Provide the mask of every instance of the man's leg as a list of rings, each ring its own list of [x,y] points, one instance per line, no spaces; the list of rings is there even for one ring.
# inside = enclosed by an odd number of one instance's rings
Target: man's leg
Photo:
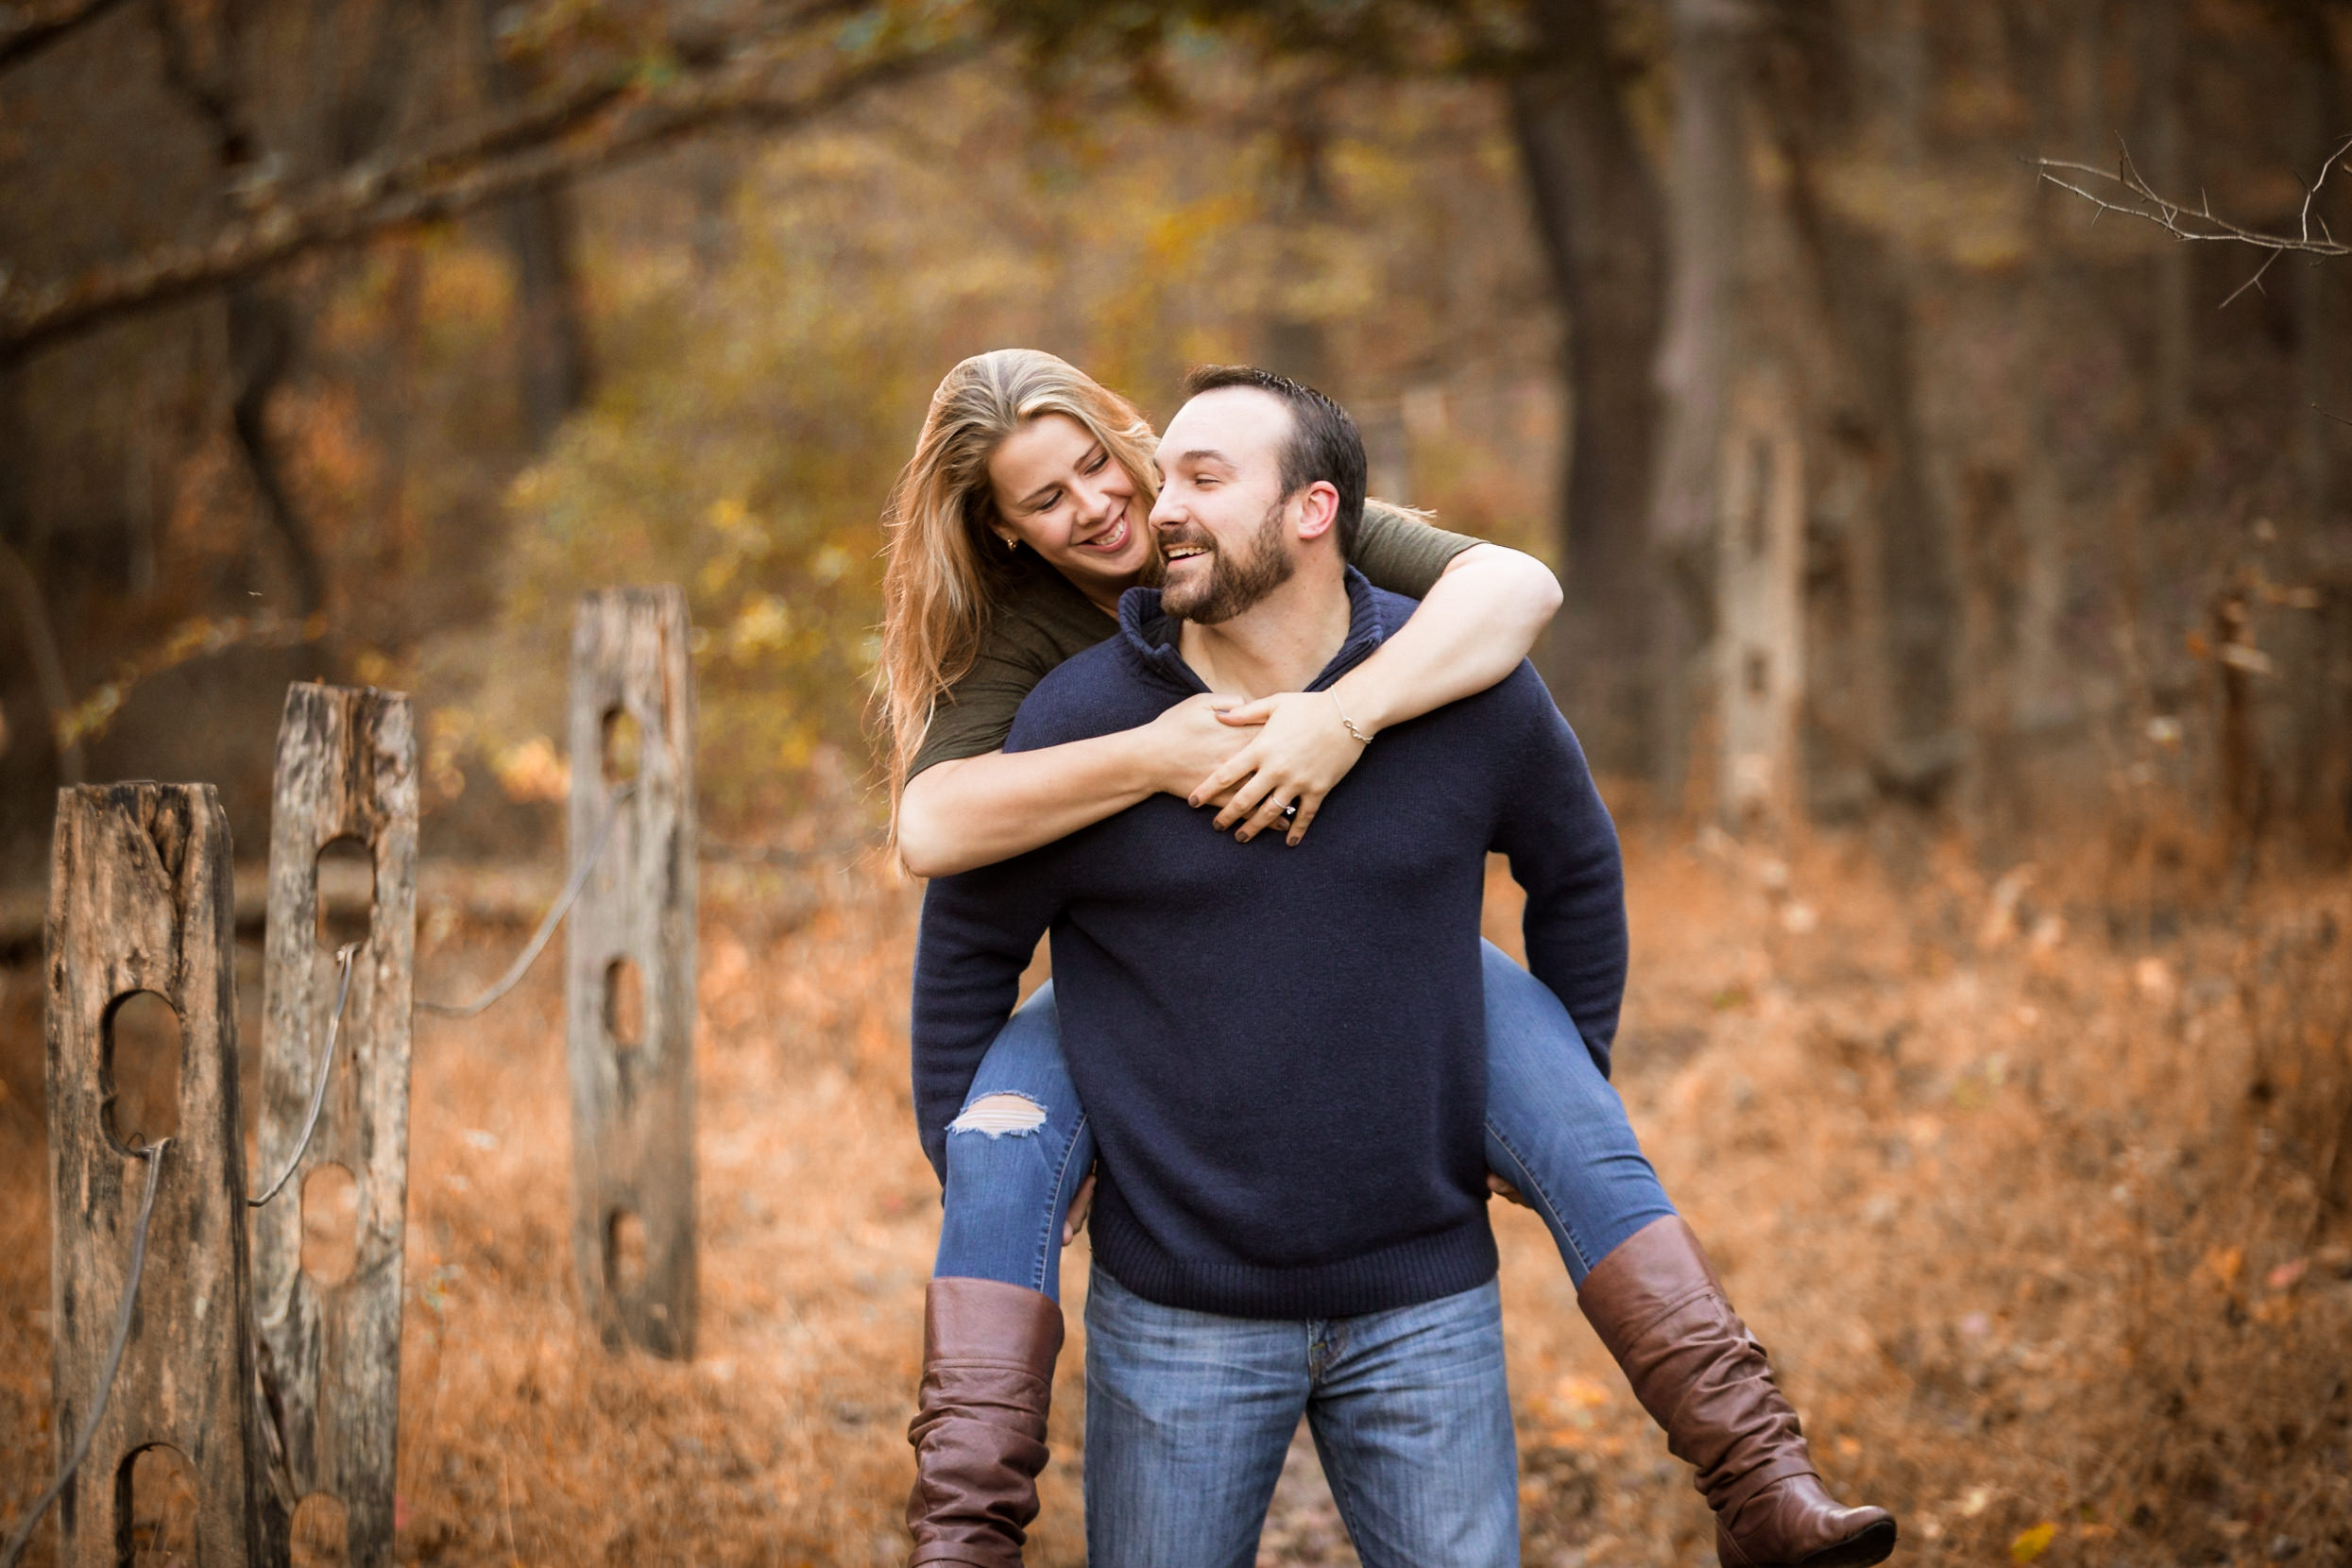
[[[1087,1437],[1083,1475],[1090,1568],[1250,1568],[1287,1449],[1309,1397],[1308,1324],[1297,1321],[1243,1320],[1168,1307],[1137,1297],[1098,1268],[1092,1273],[1086,1310]]]
[[[1519,1561],[1515,1438],[1506,1378],[1498,1286],[1492,1283],[1412,1307],[1321,1323],[1309,1420],[1331,1488],[1365,1568],[1514,1568]]]

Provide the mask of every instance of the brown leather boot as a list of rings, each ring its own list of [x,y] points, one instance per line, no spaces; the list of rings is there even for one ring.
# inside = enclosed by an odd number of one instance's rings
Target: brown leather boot
[[[1897,1522],[1881,1508],[1847,1508],[1827,1495],[1815,1470],[1795,1412],[1775,1386],[1764,1353],[1732,1308],[1696,1237],[1679,1217],[1655,1221],[1617,1246],[1578,1288],[1579,1305],[1627,1375],[1640,1403],[1667,1434],[1670,1452],[1697,1469],[1695,1484],[1715,1513],[1718,1556],[1725,1568],[1857,1568],[1885,1559],[1897,1542]]]
[[[909,1436],[917,1455],[916,1477],[906,1514],[915,1545],[908,1565],[962,1564],[971,1568],[1020,1568],[1026,1526],[1039,1511],[1034,1479],[1048,1461],[1046,1435],[1053,1371],[1065,1334],[1060,1304],[1039,1291],[979,1278],[933,1279],[927,1293],[924,1374]]]

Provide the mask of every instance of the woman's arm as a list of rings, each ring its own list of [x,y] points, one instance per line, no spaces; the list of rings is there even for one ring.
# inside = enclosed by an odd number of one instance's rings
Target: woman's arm
[[[1138,728],[1029,751],[993,753],[935,763],[908,781],[900,800],[897,828],[899,856],[910,874],[925,878],[945,877],[1003,861],[1060,839],[1159,793],[1179,793],[1246,743],[1250,732],[1219,723],[1217,707],[1232,699],[1202,694],[1188,699]]]
[[[1189,793],[1194,805],[1232,793],[1215,825],[1221,829],[1241,825],[1236,837],[1245,840],[1282,823],[1281,807],[1295,800],[1300,810],[1288,826],[1287,843],[1299,844],[1327,793],[1354,765],[1364,746],[1341,722],[1342,712],[1366,737],[1494,685],[1515,670],[1563,601],[1560,587],[1547,566],[1522,552],[1484,542],[1456,555],[1404,626],[1325,692],[1279,694],[1225,710],[1223,723],[1261,724],[1256,736]]]

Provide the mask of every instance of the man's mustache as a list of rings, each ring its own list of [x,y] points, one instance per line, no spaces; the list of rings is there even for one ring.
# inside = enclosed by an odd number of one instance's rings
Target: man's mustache
[[[1217,550],[1213,537],[1205,531],[1194,526],[1186,526],[1182,528],[1158,530],[1159,547],[1163,556],[1169,549],[1184,546],[1196,546],[1212,553]]]

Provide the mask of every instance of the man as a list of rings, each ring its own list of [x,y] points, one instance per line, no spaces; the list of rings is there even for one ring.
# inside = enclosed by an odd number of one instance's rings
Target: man
[[[1489,1151],[1525,1180],[1542,1169],[1490,1137],[1479,919],[1486,851],[1504,851],[1525,891],[1527,965],[1604,1072],[1625,980],[1626,938],[1617,842],[1573,737],[1529,667],[1494,687],[1371,739],[1339,714],[1368,751],[1301,846],[1224,841],[1173,797],[1156,797],[1018,860],[932,884],[917,957],[914,1034],[917,1107],[928,1151],[944,1174],[949,1127],[995,1137],[988,1096],[957,1116],[1040,934],[1053,933],[1061,1050],[1099,1155],[1088,1351],[1087,1521],[1096,1568],[1248,1564],[1296,1420],[1306,1413],[1367,1567],[1515,1562],[1514,1463],[1484,1198]],[[1325,691],[1410,613],[1345,565],[1365,486],[1363,450],[1352,420],[1321,395],[1262,370],[1208,369],[1161,441],[1157,528],[1167,584],[1122,599],[1119,636],[1064,663],[1022,706],[1008,749],[1044,746],[1134,726],[1197,692]],[[1656,1191],[1655,1208],[1581,1273],[1577,1302],[1713,1508],[1725,1567],[1865,1568],[1893,1550],[1896,1522],[1883,1509],[1840,1506],[1821,1486],[1795,1415],[1689,1228]],[[1058,1313],[1039,1291],[986,1280],[934,1281],[928,1304],[913,1561],[1013,1567],[1034,1500]],[[1513,1106],[1548,1086],[1511,1079]]]
[[[1312,1423],[1359,1552],[1370,1566],[1516,1562],[1515,1464],[1486,1199],[1479,921],[1487,850],[1503,850],[1525,891],[1528,963],[1604,1050],[1622,990],[1626,949],[1617,844],[1573,738],[1530,668],[1496,687],[1379,738],[1301,845],[1226,840],[1180,800],[1162,795],[1031,855],[933,884],[927,905],[915,991],[916,1109],[936,1152],[1040,935],[1051,929],[1063,1045],[1100,1150],[1088,1322],[1087,1509],[1090,1559],[1099,1567],[1250,1562],[1281,1459],[1303,1411]],[[1372,590],[1344,561],[1363,500],[1364,455],[1352,420],[1327,399],[1261,371],[1201,374],[1160,447],[1165,487],[1151,516],[1167,560],[1165,588],[1127,595],[1120,636],[1066,662],[1027,700],[1009,745],[1032,748],[1132,726],[1200,690],[1249,694],[1327,688],[1404,620],[1411,604]]]

